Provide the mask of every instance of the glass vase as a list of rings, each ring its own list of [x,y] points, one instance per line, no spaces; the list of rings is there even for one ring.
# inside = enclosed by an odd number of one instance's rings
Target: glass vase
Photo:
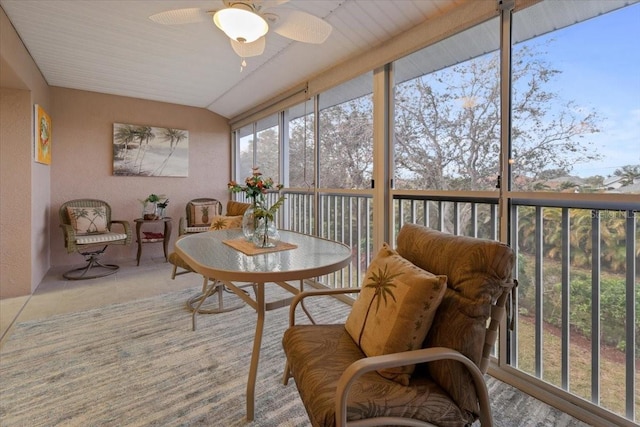
[[[257,222],[256,228],[255,228],[252,240],[255,246],[259,248],[270,248],[275,247],[280,239],[280,236],[276,227],[273,221],[269,221],[264,218],[260,218]]]
[[[146,220],[154,220],[158,219],[157,208],[157,204],[152,202],[148,202],[144,204],[143,211],[143,219]]]
[[[256,225],[256,219],[254,214],[256,206],[255,201],[249,206],[243,215],[242,225],[243,235],[247,241],[252,241],[253,236]]]

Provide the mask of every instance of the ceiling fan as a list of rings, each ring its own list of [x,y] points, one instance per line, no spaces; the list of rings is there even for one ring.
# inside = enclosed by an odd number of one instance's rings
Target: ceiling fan
[[[271,10],[289,2],[289,0],[222,0],[225,7],[219,10],[206,11],[199,8],[187,8],[170,10],[155,14],[149,17],[152,21],[167,25],[174,25],[201,22],[213,18],[213,22],[229,37],[232,48],[242,59],[241,71],[246,65],[245,58],[260,55],[264,52],[266,43],[265,36],[271,27],[275,33],[293,40],[306,43],[321,44],[327,39],[332,30],[332,26],[322,19],[308,13],[292,9],[280,8],[277,13]]]

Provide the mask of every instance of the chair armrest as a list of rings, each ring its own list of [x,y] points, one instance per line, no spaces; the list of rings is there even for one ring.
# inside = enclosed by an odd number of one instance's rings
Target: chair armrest
[[[347,398],[350,388],[355,381],[364,374],[373,371],[386,368],[396,367],[440,360],[453,360],[462,363],[471,375],[480,405],[480,422],[482,426],[492,426],[492,418],[487,387],[482,373],[474,363],[460,352],[446,347],[434,347],[410,351],[363,358],[349,365],[338,380],[336,392],[336,426],[347,426],[346,416]],[[348,426],[357,426],[359,422],[350,422]]]
[[[118,224],[122,225],[123,228],[125,233],[127,234],[131,234],[131,226],[129,222],[124,220],[113,220],[112,219],[111,224]]]
[[[129,222],[124,220],[113,220],[112,219],[111,224],[119,224],[123,226],[124,232],[127,236],[127,238],[125,244],[130,244],[132,240],[132,231],[131,226]]]
[[[302,304],[303,309],[311,321],[315,324],[315,322],[311,316],[304,307],[304,299],[308,297],[317,296],[335,295],[339,294],[354,293],[359,293],[361,290],[361,288],[338,288],[334,289],[318,289],[309,291],[305,291],[298,294],[294,297],[292,301],[290,306],[289,319],[289,326],[295,326],[295,313],[298,303]]]
[[[68,252],[68,253],[72,253],[77,250],[76,243],[76,236],[75,229],[69,224],[59,224],[63,231],[65,242],[65,246]]]

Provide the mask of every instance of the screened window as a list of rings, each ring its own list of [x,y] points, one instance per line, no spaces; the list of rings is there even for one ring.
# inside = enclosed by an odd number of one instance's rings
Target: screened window
[[[568,1],[546,1],[514,14],[514,38],[519,42],[514,45],[513,100],[512,106],[513,186],[516,191],[583,193],[640,193],[640,115],[640,56],[635,42],[640,36],[640,3],[611,11],[623,3],[611,1]],[[632,418],[640,406],[637,390],[639,342],[637,309],[640,295],[637,291],[639,227],[637,212],[627,210],[534,206],[519,206],[513,215],[517,229],[513,236],[518,252],[518,284],[517,339],[511,363],[520,369],[611,411]],[[607,196],[585,195],[570,200],[590,200],[605,205]],[[541,194],[531,198],[541,200],[547,196]]]
[[[279,135],[278,116],[277,114],[257,122],[256,145],[256,165],[265,176],[273,178],[274,182],[280,183],[279,164]]]
[[[314,118],[313,101],[310,100],[305,103],[290,108],[286,117],[288,117],[289,145],[288,159],[289,171],[289,187],[296,188],[303,188],[307,189],[314,186],[314,165],[315,161],[314,156]]]
[[[238,151],[237,168],[235,172],[235,179],[239,182],[243,182],[245,177],[250,176],[254,162],[254,125],[253,124],[242,127],[236,131],[236,139],[238,147]]]
[[[395,88],[394,101],[395,114],[394,121],[394,185],[395,189],[470,190],[495,190],[499,168],[500,128],[499,22],[495,19],[451,37],[397,61],[394,67]]]
[[[319,187],[328,188],[351,189],[361,189],[370,188],[373,164],[373,124],[372,71],[358,77],[319,95],[319,158],[320,182]]]
[[[586,2],[574,0],[557,3],[546,1],[514,15],[514,38],[526,41],[514,44],[514,53],[512,129],[514,190],[524,191],[640,193],[640,72],[640,50],[637,45],[640,35],[640,3],[609,12],[608,9],[621,6],[621,2],[601,1]],[[561,22],[561,17],[572,17]],[[532,21],[539,24],[531,28]]]

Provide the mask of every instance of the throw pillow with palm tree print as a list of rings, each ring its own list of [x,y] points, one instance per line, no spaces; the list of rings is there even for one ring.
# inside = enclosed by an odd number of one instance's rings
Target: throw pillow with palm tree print
[[[218,230],[229,229],[242,228],[242,224],[243,216],[213,216],[209,230]]]
[[[75,231],[76,235],[81,235],[107,233],[109,231],[107,225],[106,210],[104,206],[96,207],[75,207],[67,206],[67,212],[69,216],[71,224]]]
[[[420,348],[429,330],[438,307],[443,297],[446,287],[446,276],[437,276],[418,267],[402,257],[385,242],[382,247],[367,269],[362,285],[362,289],[352,308],[345,325],[347,332],[367,356],[373,356],[413,350]],[[377,371],[383,376],[404,385],[408,385],[410,377],[414,370],[415,366],[405,366]]]

